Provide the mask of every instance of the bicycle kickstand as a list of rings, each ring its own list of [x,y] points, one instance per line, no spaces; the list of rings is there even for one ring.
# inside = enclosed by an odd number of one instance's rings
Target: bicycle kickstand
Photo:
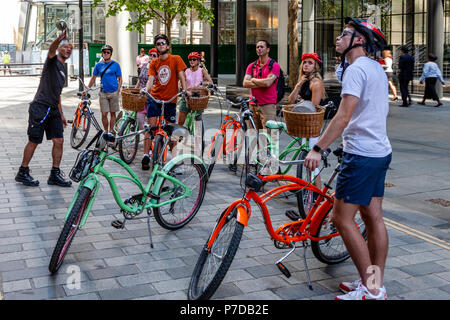
[[[305,268],[306,275],[309,289],[312,290],[313,290],[313,288],[311,283],[309,271],[306,259],[306,252],[308,245],[306,241],[303,241],[303,249],[304,247],[303,253],[303,257]]]
[[[290,245],[292,246],[292,249],[285,255],[276,262],[276,264],[279,270],[288,278],[292,277],[290,272],[287,268],[282,262],[283,261],[291,254],[293,253],[296,248],[295,244],[293,241]]]
[[[147,222],[149,234],[150,246],[152,248],[154,248],[152,238],[150,223],[150,220],[151,210],[148,209],[147,212]]]

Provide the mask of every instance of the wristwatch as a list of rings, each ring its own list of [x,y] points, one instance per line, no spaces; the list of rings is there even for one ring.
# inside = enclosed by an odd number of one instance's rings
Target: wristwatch
[[[321,153],[319,154],[324,155],[325,151],[320,148],[320,146],[318,146],[317,144],[313,146],[313,150],[316,152]]]

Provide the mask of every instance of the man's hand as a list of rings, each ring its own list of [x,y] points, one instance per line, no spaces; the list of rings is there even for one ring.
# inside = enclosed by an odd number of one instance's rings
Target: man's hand
[[[321,159],[321,155],[320,153],[313,150],[311,150],[308,154],[305,159],[304,166],[311,171],[319,167]]]
[[[64,114],[61,113],[61,118],[63,125],[64,128],[68,127],[67,126],[67,122],[65,116],[64,118]]]

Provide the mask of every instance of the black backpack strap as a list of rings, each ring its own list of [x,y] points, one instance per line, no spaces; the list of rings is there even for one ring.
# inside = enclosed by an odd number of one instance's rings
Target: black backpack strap
[[[254,77],[254,70],[256,66],[256,64],[258,60],[257,59],[254,63],[253,61],[252,67],[252,71],[250,72],[252,72],[251,76]]]
[[[112,62],[108,65],[106,67],[103,71],[101,75],[100,74],[100,79],[102,79],[102,78],[109,67],[115,63],[115,61],[110,61]]]

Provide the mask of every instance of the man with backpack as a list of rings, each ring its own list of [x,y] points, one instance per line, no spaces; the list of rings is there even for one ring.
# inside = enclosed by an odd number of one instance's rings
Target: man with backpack
[[[265,129],[265,123],[270,120],[275,120],[276,112],[276,104],[282,97],[284,93],[280,91],[284,88],[282,80],[282,72],[279,65],[276,61],[269,57],[270,49],[270,44],[265,40],[259,40],[256,45],[256,52],[258,56],[258,60],[252,63],[247,67],[246,74],[243,81],[243,87],[251,89],[251,95],[256,98],[257,102],[250,102],[250,109],[252,110],[255,123],[257,129]],[[279,82],[281,86],[277,86]]]

